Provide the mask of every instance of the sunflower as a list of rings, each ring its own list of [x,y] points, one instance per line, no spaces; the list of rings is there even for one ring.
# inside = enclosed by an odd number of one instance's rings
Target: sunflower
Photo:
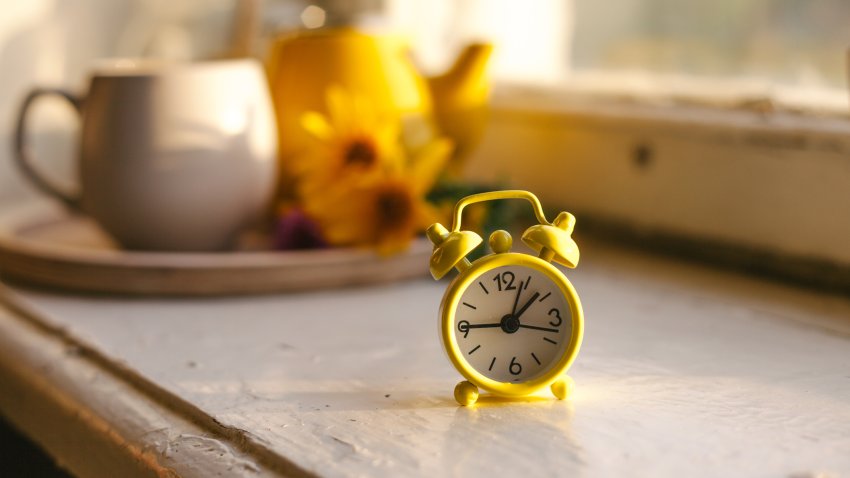
[[[338,86],[329,87],[326,96],[328,116],[313,111],[304,113],[301,118],[302,127],[311,135],[314,140],[311,148],[293,160],[293,170],[298,177],[300,194],[305,195],[316,194],[328,185],[353,175],[362,178],[379,173],[388,168],[398,168],[405,155],[400,145],[400,120],[396,117],[378,112],[366,98],[349,93]]]
[[[425,196],[436,180],[452,150],[451,142],[445,139],[438,139],[424,147],[410,164],[396,163],[384,169],[383,173],[361,176],[351,176],[316,194],[303,197],[303,208],[319,225],[326,240],[333,245],[372,246],[382,255],[388,255],[405,249],[413,237],[422,231],[437,218],[437,211],[425,200]]]

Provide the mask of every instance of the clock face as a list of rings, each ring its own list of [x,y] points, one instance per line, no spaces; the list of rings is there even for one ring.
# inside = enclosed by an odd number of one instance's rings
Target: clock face
[[[453,327],[456,341],[464,359],[481,374],[495,381],[518,383],[538,378],[556,365],[569,346],[572,334],[571,309],[559,286],[549,276],[535,268],[509,264],[486,271],[473,280],[462,294],[457,306]]]

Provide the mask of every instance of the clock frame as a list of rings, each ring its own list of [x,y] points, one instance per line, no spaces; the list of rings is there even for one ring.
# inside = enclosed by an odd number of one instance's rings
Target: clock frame
[[[522,253],[505,252],[489,255],[475,261],[452,281],[447,289],[440,307],[440,336],[444,349],[453,365],[469,382],[493,394],[510,397],[519,397],[529,395],[551,385],[563,376],[577,356],[583,337],[583,311],[577,294],[571,283],[558,269],[542,259]],[[563,349],[562,356],[544,373],[527,381],[517,383],[496,381],[476,370],[466,359],[457,342],[455,332],[457,311],[464,293],[468,287],[475,285],[480,277],[490,271],[504,266],[524,267],[537,270],[553,282],[565,298],[570,310],[571,331],[569,344]]]

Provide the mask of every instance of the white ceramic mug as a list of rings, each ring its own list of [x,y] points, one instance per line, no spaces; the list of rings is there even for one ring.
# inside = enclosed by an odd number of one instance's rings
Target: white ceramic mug
[[[93,70],[88,95],[83,99],[61,89],[34,89],[21,107],[16,135],[16,159],[23,172],[38,188],[72,208],[90,215],[125,247],[132,249],[182,251],[226,249],[244,226],[263,211],[272,197],[275,184],[277,143],[275,120],[263,68],[256,60],[247,59],[171,64],[148,60],[123,59],[104,62]],[[61,191],[35,169],[26,145],[25,124],[30,105],[42,95],[58,95],[68,100],[82,115],[82,133],[79,160],[80,193],[76,195]]]

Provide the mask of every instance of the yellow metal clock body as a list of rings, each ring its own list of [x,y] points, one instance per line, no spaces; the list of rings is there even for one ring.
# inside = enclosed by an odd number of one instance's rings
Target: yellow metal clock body
[[[526,254],[506,252],[483,257],[457,276],[448,287],[440,308],[440,334],[444,348],[456,369],[473,384],[494,394],[515,397],[528,395],[549,386],[562,377],[577,356],[583,336],[583,316],[579,299],[572,285],[560,271],[547,262]],[[517,309],[529,304],[520,318],[515,318],[514,302]],[[476,324],[489,327],[473,328]]]
[[[441,341],[452,364],[467,379],[455,387],[455,397],[461,405],[472,405],[477,399],[480,388],[493,394],[508,397],[527,396],[548,386],[559,399],[566,398],[572,387],[572,380],[564,374],[576,358],[583,338],[584,318],[580,300],[572,284],[550,260],[574,268],[579,258],[578,248],[570,236],[575,220],[569,213],[561,213],[552,224],[547,221],[535,196],[525,191],[497,191],[466,197],[456,205],[452,233],[437,223],[428,229],[428,237],[436,244],[431,259],[431,270],[435,278],[443,277],[453,266],[460,272],[449,285],[440,306],[439,321]],[[512,240],[506,231],[493,231],[489,242],[493,253],[471,263],[464,257],[483,241],[475,232],[459,230],[462,208],[470,203],[507,198],[522,198],[531,202],[540,223],[523,233],[523,241],[538,252],[538,256],[511,252]]]

